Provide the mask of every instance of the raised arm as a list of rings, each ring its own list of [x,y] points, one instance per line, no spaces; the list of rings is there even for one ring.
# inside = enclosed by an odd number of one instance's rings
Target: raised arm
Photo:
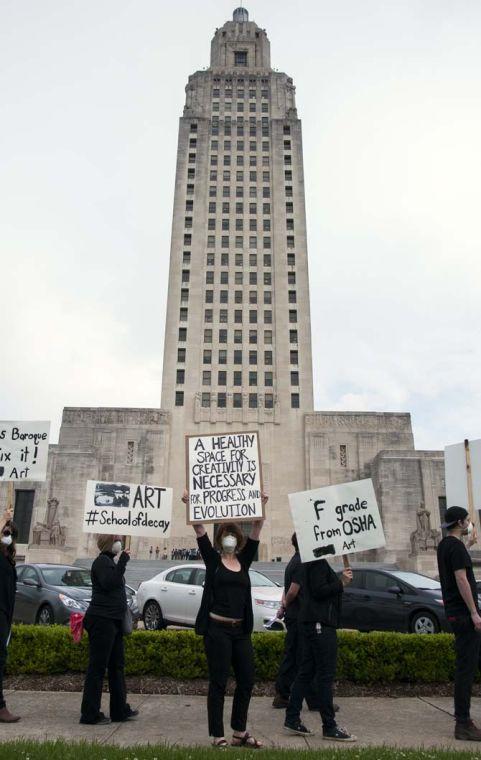
[[[192,526],[197,537],[199,538],[206,534],[206,530],[203,524],[196,523]],[[189,500],[189,495],[187,490],[184,490],[182,497],[182,501],[187,507]]]
[[[10,509],[6,509],[1,519],[0,520],[0,532],[1,532],[7,523],[13,520],[13,511]]]
[[[261,518],[253,521],[253,525],[250,537],[253,540],[258,541],[260,536],[261,531],[264,523],[264,518]],[[264,493],[261,494],[262,505],[264,509],[267,503],[269,497]]]

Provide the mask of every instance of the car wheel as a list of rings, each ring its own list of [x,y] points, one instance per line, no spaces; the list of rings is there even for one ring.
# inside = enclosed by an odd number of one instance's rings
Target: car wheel
[[[439,623],[435,615],[427,611],[422,611],[415,614],[412,618],[410,628],[411,632],[417,634],[433,634],[439,632],[440,628]]]
[[[144,607],[143,616],[144,626],[146,630],[161,630],[166,627],[161,610],[157,602],[153,600],[149,600]]]
[[[40,625],[53,625],[55,621],[53,612],[52,608],[48,605],[43,605],[38,612],[37,617],[36,623]]]

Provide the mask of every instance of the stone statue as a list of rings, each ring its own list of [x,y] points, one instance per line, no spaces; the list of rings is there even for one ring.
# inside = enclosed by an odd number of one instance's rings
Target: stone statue
[[[431,528],[430,515],[430,511],[426,510],[424,502],[421,502],[418,510],[416,514],[416,530],[412,532],[410,537],[411,547],[411,556],[415,556],[421,552],[423,552],[436,549],[441,538],[441,532]]]
[[[38,521],[34,526],[32,532],[32,544],[41,546],[49,545],[59,547],[64,546],[66,541],[66,531],[65,527],[61,525],[58,519],[58,511],[59,501],[55,498],[50,498],[47,502],[47,508],[44,523]]]

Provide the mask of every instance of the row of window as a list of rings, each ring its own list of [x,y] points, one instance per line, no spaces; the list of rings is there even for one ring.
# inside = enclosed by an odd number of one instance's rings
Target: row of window
[[[227,86],[223,91],[223,95],[225,99],[232,99],[233,95],[233,90]],[[214,87],[212,90],[212,99],[219,99],[221,96],[221,89],[218,87]],[[236,88],[236,97],[239,99],[245,99],[245,90],[242,88]],[[249,100],[257,97],[257,89],[249,88],[248,93]],[[260,90],[261,98],[268,98],[268,88],[263,88]]]
[[[246,273],[245,282],[255,286],[258,282],[258,274],[256,270]],[[229,284],[229,270],[224,271],[222,270],[216,274],[220,284]],[[244,282],[244,270],[234,271],[234,283],[242,285]],[[207,270],[205,274],[205,284],[214,284],[215,280],[215,272],[212,270]],[[263,285],[272,285],[272,275],[271,271],[263,271]],[[295,272],[288,272],[289,283],[295,284]]]
[[[262,396],[259,400],[258,394],[254,393],[245,394],[239,393],[227,394],[223,391],[216,394],[212,394],[204,391],[201,395],[201,403],[202,407],[208,408],[212,406],[217,406],[217,408],[227,408],[228,395],[232,397],[232,404],[233,408],[242,408],[244,395],[248,396],[248,407],[251,409],[256,409],[260,406],[259,401],[262,401]],[[263,403],[264,408],[272,409],[274,406],[274,399],[273,394],[264,394]],[[300,397],[298,393],[291,393],[291,408],[299,409],[300,405]],[[175,396],[175,406],[184,406],[184,391],[176,391]]]
[[[244,140],[238,140],[235,144],[236,149],[239,153],[243,153],[245,149],[246,144]],[[223,145],[223,150],[227,153],[231,151],[233,146],[231,140],[224,140]],[[256,153],[258,149],[258,145],[257,141],[249,141],[249,146],[248,150],[252,153]],[[216,154],[219,150],[219,140],[211,140],[211,151]],[[194,138],[189,140],[189,148],[195,148],[197,144],[197,140],[198,139]]]
[[[233,108],[233,102],[229,100],[225,100],[222,104],[222,111],[229,113],[235,110],[238,113],[244,113],[245,109],[244,106],[245,104],[243,100],[238,100],[235,104],[235,108]],[[259,105],[257,101],[253,101],[248,104],[249,108],[248,109],[249,113],[255,113],[259,109]],[[212,101],[212,109],[213,113],[220,113],[221,109],[221,103],[217,100]],[[269,102],[262,102],[260,105],[260,112],[264,114],[269,113]]]
[[[238,201],[233,205],[228,201],[217,204],[217,201],[209,201],[208,208],[208,214],[222,213],[223,215],[232,213],[239,214],[249,213],[251,215],[257,215],[261,208],[255,201],[245,205],[243,201]],[[185,209],[186,213],[193,213],[194,209],[194,201],[186,198],[186,204]],[[262,204],[262,215],[271,215],[271,204],[268,202]],[[293,202],[286,200],[285,207],[286,214],[293,214]]]
[[[258,344],[258,329],[249,329],[248,334],[248,340],[249,344]],[[243,344],[243,329],[234,329],[234,344]],[[272,344],[272,330],[264,330],[263,334],[264,344]],[[219,363],[227,363],[227,354],[226,350],[222,349],[219,352]],[[222,355],[226,359],[222,362],[221,360]],[[221,310],[222,313],[225,310]],[[210,320],[204,320],[208,322]]]
[[[258,386],[258,375],[261,374],[256,371],[248,371],[248,386]],[[212,373],[209,369],[202,372],[202,386],[210,386],[212,383]],[[217,385],[222,386],[227,385],[227,372],[223,370],[219,370],[217,374]],[[242,386],[242,371],[234,371],[232,386]],[[264,372],[264,386],[269,387],[273,387],[273,372]],[[299,371],[290,371],[291,386],[299,386]],[[184,384],[185,372],[182,368],[177,371],[177,384]]]
[[[247,247],[253,249],[257,249],[259,246],[257,236],[249,236],[248,241],[244,242],[244,237],[241,235],[234,237],[234,247],[243,249]],[[231,246],[230,237],[222,235],[220,239],[220,248],[230,248]],[[207,235],[207,248],[216,248],[216,239],[215,235]],[[263,249],[271,249],[271,236],[264,236],[262,239],[262,245]],[[184,234],[184,246],[191,246],[192,242],[192,238],[190,234]],[[288,247],[294,247],[294,237],[291,241],[289,236],[287,236],[287,243]]]
[[[216,198],[221,188],[216,185],[209,185],[209,198]],[[231,198],[231,190],[230,186],[222,186],[222,198]],[[257,186],[250,186],[248,196],[249,198],[257,199],[258,194],[257,191]],[[244,187],[236,187],[235,198],[244,198]],[[293,197],[293,191],[292,186],[285,186],[285,193],[286,197]],[[262,198],[270,198],[270,187],[263,187]],[[189,196],[194,194],[194,184],[187,184],[186,193]]]

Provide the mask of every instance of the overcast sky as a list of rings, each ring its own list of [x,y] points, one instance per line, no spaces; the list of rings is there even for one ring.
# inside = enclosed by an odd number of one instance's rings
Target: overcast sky
[[[289,0],[258,0],[247,5],[251,18],[268,31],[274,67],[294,77],[303,129],[307,200],[315,392],[316,410],[411,411],[417,448],[439,448],[467,437],[481,437],[481,292],[481,146],[481,3],[473,0]],[[0,0],[0,419],[52,419],[55,442],[63,406],[159,406],[178,121],[188,74],[209,65],[210,41],[215,29],[231,18],[235,3],[218,0],[54,0]]]

